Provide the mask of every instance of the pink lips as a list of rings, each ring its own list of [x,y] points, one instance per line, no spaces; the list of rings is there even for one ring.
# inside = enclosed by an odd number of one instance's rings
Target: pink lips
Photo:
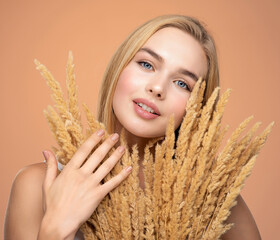
[[[154,103],[151,102],[146,99],[142,98],[136,98],[138,99],[134,99],[133,102],[136,103],[142,103],[151,108],[155,111],[153,112],[157,114],[156,115],[161,115],[157,107]],[[152,114],[154,115],[156,114]]]
[[[159,117],[160,115],[160,113],[156,106],[152,103],[147,100],[142,98],[137,98],[139,99],[134,99],[133,102],[134,109],[138,116],[139,116],[144,119],[154,119]],[[151,113],[145,110],[136,103],[142,103],[146,105],[154,110],[154,113]]]

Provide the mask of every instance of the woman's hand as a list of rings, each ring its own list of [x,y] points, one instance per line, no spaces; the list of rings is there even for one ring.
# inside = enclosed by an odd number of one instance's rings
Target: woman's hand
[[[104,134],[104,130],[99,130],[85,141],[59,175],[57,177],[57,163],[54,154],[48,151],[43,152],[47,159],[47,170],[43,185],[43,198],[45,209],[45,213],[41,227],[44,226],[50,231],[54,229],[59,229],[60,235],[64,237],[69,236],[74,236],[80,225],[86,221],[90,217],[104,197],[113,189],[117,186],[128,176],[131,171],[131,167],[126,168],[113,178],[103,184],[100,183],[104,178],[112,169],[123,154],[124,150],[124,146],[119,146],[109,158],[98,168],[97,167],[118,140],[118,134],[113,134],[95,150],[85,163],[84,162],[92,150],[100,141]]]

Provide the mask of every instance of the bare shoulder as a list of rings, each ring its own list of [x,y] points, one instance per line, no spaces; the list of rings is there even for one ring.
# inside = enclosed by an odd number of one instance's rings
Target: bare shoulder
[[[229,223],[233,223],[234,225],[231,229],[222,236],[222,240],[236,240],[240,239],[249,240],[256,240],[261,239],[260,233],[259,232],[255,221],[254,218],[245,202],[241,196],[238,196],[237,201],[237,205],[231,209],[231,214],[229,217],[226,222]]]
[[[11,193],[9,201],[14,200],[13,197],[18,197],[23,201],[27,200],[31,201],[36,200],[36,196],[41,196],[42,192],[42,185],[45,175],[47,167],[45,163],[37,163],[35,164],[29,165],[21,169],[16,175],[12,185]]]
[[[25,167],[19,171],[16,175],[12,185],[8,204],[6,212],[5,221],[4,231],[5,239],[36,239],[37,235],[43,215],[42,192],[42,186],[44,179],[46,171],[46,163],[37,163]]]
[[[18,173],[16,174],[15,179],[13,183],[13,185],[19,184],[19,183],[34,179],[32,178],[36,178],[38,181],[38,178],[44,179],[45,174],[47,167],[45,163],[43,162],[39,163],[37,163],[26,166],[24,168],[20,169]]]

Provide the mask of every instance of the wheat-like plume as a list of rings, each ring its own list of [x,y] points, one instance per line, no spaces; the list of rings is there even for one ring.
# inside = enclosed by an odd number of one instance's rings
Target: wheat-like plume
[[[219,154],[218,151],[228,127],[221,128],[221,120],[231,90],[226,91],[218,101],[219,87],[215,90],[203,107],[204,98],[205,82],[200,78],[193,90],[186,107],[186,114],[180,126],[178,138],[175,139],[174,116],[170,116],[165,137],[151,139],[144,149],[144,157],[140,160],[137,145],[129,149],[123,128],[120,135],[120,142],[125,148],[125,154],[103,181],[107,181],[120,172],[122,168],[128,165],[132,165],[133,169],[129,177],[118,187],[109,193],[100,204],[94,213],[81,227],[85,239],[183,239],[205,239],[210,240],[219,239],[221,235],[231,228],[233,224],[226,224],[225,221],[230,214],[230,210],[234,206],[246,179],[250,175],[257,156],[272,128],[273,122],[258,136],[251,140],[261,123],[257,123],[242,137],[240,137],[253,117],[244,120],[233,133]],[[68,97],[66,101],[59,83],[53,77],[46,67],[35,59],[35,63],[52,91],[52,97],[55,109],[50,106],[43,111],[59,147],[53,147],[58,161],[64,165],[68,163],[78,148],[92,133],[101,128],[105,130],[105,139],[109,137],[104,124],[97,121],[87,106],[83,103],[83,108],[87,119],[88,127],[84,134],[81,120],[81,116],[78,105],[77,88],[75,81],[73,57],[70,51],[66,71],[66,82]],[[140,186],[139,173],[143,175],[145,181],[143,190]],[[106,155],[110,156],[113,152],[114,148]],[[91,151],[93,152],[101,143],[100,143]]]

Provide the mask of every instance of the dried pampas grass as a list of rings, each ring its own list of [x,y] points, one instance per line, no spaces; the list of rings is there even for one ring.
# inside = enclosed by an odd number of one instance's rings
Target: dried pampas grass
[[[171,115],[166,131],[165,138],[152,139],[146,146],[144,151],[143,170],[145,181],[145,190],[139,187],[139,159],[137,145],[133,146],[131,152],[128,148],[126,140],[122,131],[120,139],[126,150],[121,160],[106,177],[105,182],[121,171],[124,166],[131,165],[133,170],[130,176],[118,187],[107,195],[90,218],[81,227],[85,239],[193,239],[219,239],[221,235],[231,228],[232,224],[226,224],[225,221],[230,214],[230,210],[234,206],[246,179],[250,175],[258,154],[272,128],[273,122],[259,135],[252,140],[254,134],[261,123],[256,123],[245,135],[241,137],[252,118],[250,117],[241,123],[231,136],[222,151],[218,152],[220,146],[228,127],[222,128],[221,121],[225,106],[229,98],[230,90],[226,91],[218,101],[219,88],[215,89],[205,106],[201,106],[206,83],[200,79],[195,86],[186,108],[187,113],[182,122],[175,148],[174,119]],[[89,109],[84,103],[83,106],[89,127],[84,135],[83,131],[77,97],[77,89],[74,76],[73,56],[70,51],[67,66],[67,82],[68,100],[65,100],[59,84],[44,66],[35,59],[35,63],[52,91],[52,96],[56,110],[50,106],[44,112],[59,147],[53,149],[59,162],[64,165],[70,160],[75,152],[90,134],[101,128],[106,130],[103,124],[96,121]],[[155,154],[150,152],[155,146]],[[108,137],[107,131],[104,139]]]

